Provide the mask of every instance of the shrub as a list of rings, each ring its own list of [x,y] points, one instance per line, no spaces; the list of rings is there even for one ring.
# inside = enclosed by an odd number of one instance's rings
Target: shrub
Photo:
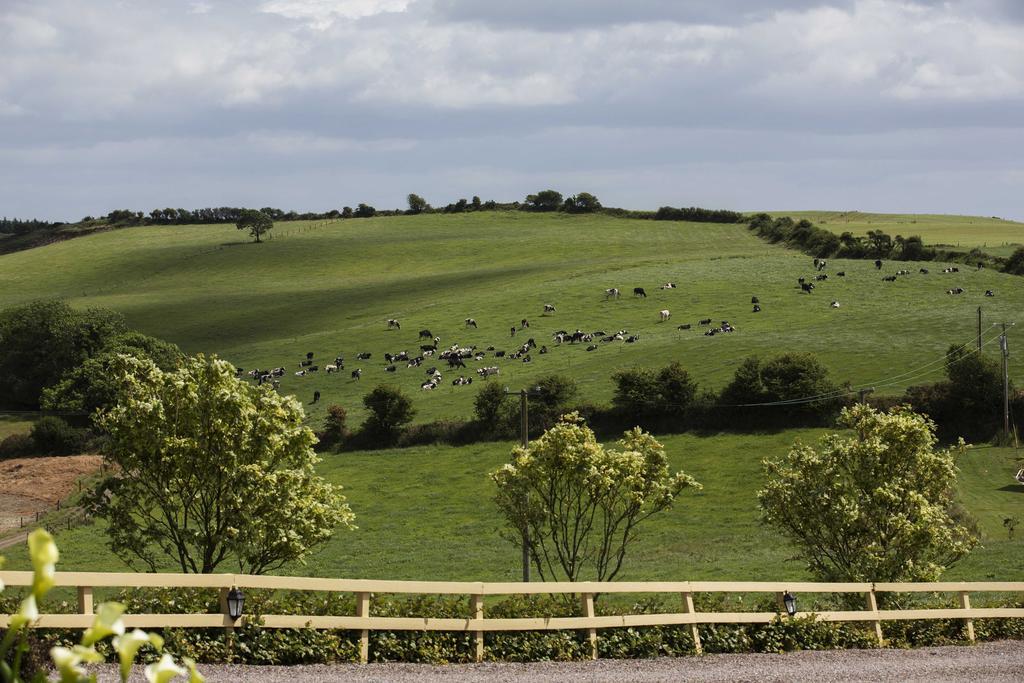
[[[849,430],[853,436],[832,433],[822,438],[817,449],[797,442],[785,457],[763,461],[768,481],[758,495],[763,521],[777,528],[794,543],[812,576],[819,581],[936,581],[944,570],[969,553],[977,542],[976,526],[964,522],[965,512],[953,501],[957,474],[954,458],[966,449],[962,441],[954,449],[935,450],[934,425],[905,406],[888,413],[879,413],[864,404],[842,410],[837,426]]]
[[[1024,247],[1018,247],[1007,260],[1003,267],[1003,272],[1015,275],[1024,275]]]
[[[36,302],[4,310],[0,314],[0,375],[5,379],[0,385],[0,407],[37,409],[42,389],[59,380],[63,374],[97,353],[113,338],[126,330],[123,318],[117,313],[104,309],[75,310],[63,301],[50,300]]]
[[[616,387],[613,397],[613,405],[624,417],[641,422],[647,420],[658,420],[657,425],[664,428],[679,427],[678,419],[687,414],[697,395],[698,387],[689,374],[678,362],[674,362],[656,372],[648,369],[636,368],[616,372],[612,377]],[[669,421],[663,418],[676,418],[676,425],[667,425]]]
[[[327,407],[327,414],[324,419],[323,428],[317,435],[319,451],[337,451],[349,436],[349,431],[347,427],[347,413],[343,407],[339,405],[333,404]]]
[[[454,445],[458,445],[470,442],[472,437],[470,424],[460,420],[447,420],[443,419],[428,423],[408,426],[401,434],[396,445],[402,448],[412,446],[444,443]]]
[[[508,436],[511,431],[510,416],[511,406],[504,387],[496,382],[487,382],[481,387],[474,399],[474,417],[479,426],[480,433],[485,436],[495,437]]]
[[[554,190],[548,189],[537,193],[528,195],[525,199],[521,210],[530,211],[547,212],[559,210],[562,206],[562,194]]]
[[[657,389],[662,411],[667,415],[676,416],[682,416],[688,411],[697,394],[697,385],[688,372],[677,362],[673,362],[659,371],[656,378]]]
[[[745,219],[741,213],[727,210],[716,210],[697,207],[679,208],[664,206],[658,209],[654,216],[654,220],[666,220],[700,222],[731,223],[740,223]]]
[[[738,367],[731,382],[721,391],[721,402],[729,413],[762,422],[767,421],[792,425],[804,422],[819,423],[831,417],[842,404],[842,390],[829,379],[828,371],[812,353],[786,353],[763,362],[756,357],[749,357]]]
[[[74,428],[61,418],[53,416],[45,416],[34,423],[30,433],[35,452],[41,455],[69,455],[81,452],[86,442],[85,432]]]
[[[12,434],[0,441],[0,460],[22,457],[33,454],[35,442],[29,434],[21,433]]]
[[[656,412],[655,402],[658,391],[655,373],[651,369],[639,368],[632,368],[618,371],[611,376],[615,386],[612,401],[614,407],[621,411],[626,417],[637,420]]]
[[[411,399],[397,387],[386,385],[379,385],[363,398],[364,405],[370,412],[362,427],[362,431],[372,438],[377,438],[382,445],[392,445],[396,443],[403,427],[411,421],[415,413]]]

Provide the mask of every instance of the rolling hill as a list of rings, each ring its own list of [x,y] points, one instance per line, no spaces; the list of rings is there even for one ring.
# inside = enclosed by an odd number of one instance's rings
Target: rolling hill
[[[1024,244],[1024,223],[992,217],[926,214],[884,214],[853,211],[842,212],[824,211],[797,211],[793,212],[769,212],[775,216],[792,216],[795,220],[806,219],[837,234],[849,231],[855,235],[864,236],[870,230],[881,230],[892,236],[901,235],[905,237],[919,235],[925,244],[963,251],[977,248],[993,256],[1007,257],[1018,247]]]
[[[46,297],[62,297],[78,307],[103,306],[122,312],[133,327],[180,344],[186,351],[216,353],[245,368],[286,366],[281,388],[309,402],[315,389],[323,393],[321,404],[307,407],[314,421],[331,402],[346,406],[354,423],[362,420],[361,396],[380,381],[394,383],[414,395],[418,421],[469,415],[476,386],[454,387],[449,381],[458,375],[442,367],[444,382],[435,392],[420,391],[425,367],[385,372],[384,352],[418,351],[420,329],[441,337],[441,348],[454,344],[512,351],[532,336],[551,353],[531,353],[531,364],[488,356],[468,368],[497,364],[502,370],[496,380],[516,390],[553,371],[575,377],[587,402],[608,403],[612,390],[610,375],[621,366],[660,366],[677,359],[707,388],[721,388],[745,356],[795,350],[817,353],[837,380],[876,387],[878,393],[898,393],[906,386],[942,377],[941,357],[952,342],[969,342],[976,336],[976,308],[983,306],[986,341],[996,336],[990,324],[1013,319],[1024,303],[1024,289],[1014,277],[985,270],[943,274],[941,264],[928,264],[931,274],[912,273],[888,284],[880,278],[909,264],[887,263],[880,273],[868,261],[832,261],[827,271],[832,276],[810,295],[800,293],[795,278],[814,274],[809,257],[756,239],[744,226],[512,212],[484,212],[472,214],[393,217],[318,223],[280,223],[269,242],[254,245],[232,226],[138,227],[100,233],[0,257],[0,307]],[[639,344],[609,343],[590,353],[584,344],[554,346],[552,332],[577,329],[640,334]],[[704,318],[733,323],[736,333],[706,338],[696,323]],[[313,351],[322,372],[304,378],[293,375],[307,352]],[[346,358],[346,371],[326,376],[321,368],[339,354]],[[620,300],[606,300],[603,291],[612,286],[623,290]],[[1010,370],[1017,377],[1023,362],[1014,354]],[[751,296],[759,297],[763,312],[751,313]],[[402,330],[387,330],[388,318],[401,320]],[[646,299],[629,295],[637,285],[646,288]],[[349,371],[361,366],[362,381],[352,381]],[[658,322],[661,309],[671,310],[670,322]],[[479,329],[465,329],[466,317],[476,318]],[[530,328],[509,335],[524,317]],[[953,286],[965,288],[963,296],[946,295]],[[358,352],[372,352],[371,360],[356,362]],[[541,315],[547,302],[557,307],[555,314]],[[664,291],[658,286],[671,280],[679,287]]]

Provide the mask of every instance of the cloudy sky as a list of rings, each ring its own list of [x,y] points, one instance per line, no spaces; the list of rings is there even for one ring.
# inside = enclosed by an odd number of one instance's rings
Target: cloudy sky
[[[380,208],[400,207],[410,191],[437,205],[472,195],[510,201],[542,188],[595,192],[605,204],[635,208],[690,204],[746,210],[811,208],[966,213],[1024,218],[1024,6],[1020,0],[501,0],[0,0],[0,215],[68,220],[121,208],[269,205],[295,210],[325,210],[366,201]]]

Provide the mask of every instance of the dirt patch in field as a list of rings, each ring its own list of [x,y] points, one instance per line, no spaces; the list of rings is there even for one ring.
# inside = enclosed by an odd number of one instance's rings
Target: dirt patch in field
[[[0,461],[0,533],[19,527],[21,519],[33,519],[36,512],[44,512],[56,506],[58,500],[63,500],[77,490],[77,480],[98,470],[102,462],[101,455],[79,455],[58,457],[20,458]]]

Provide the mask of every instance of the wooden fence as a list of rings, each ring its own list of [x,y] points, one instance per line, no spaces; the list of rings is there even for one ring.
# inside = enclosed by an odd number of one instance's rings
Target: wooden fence
[[[854,583],[766,582],[715,582],[711,581],[598,583],[592,582],[500,583],[363,580],[224,574],[161,574],[56,572],[55,586],[78,588],[78,614],[41,614],[33,625],[38,628],[87,628],[92,622],[94,588],[204,588],[220,590],[221,614],[125,614],[123,623],[130,628],[232,628],[246,624],[246,615],[234,622],[227,614],[227,593],[231,588],[354,593],[357,602],[354,616],[300,615],[259,615],[262,627],[360,630],[360,654],[362,662],[368,661],[369,631],[454,631],[474,633],[476,660],[483,660],[485,632],[533,631],[577,629],[588,633],[592,658],[596,658],[598,629],[610,628],[676,625],[688,626],[698,652],[702,651],[697,625],[767,623],[786,613],[781,600],[785,592],[795,594],[863,594],[863,610],[813,612],[822,621],[869,622],[880,645],[884,643],[882,622],[923,619],[964,619],[968,640],[974,640],[973,620],[980,618],[1024,618],[1024,608],[971,608],[971,593],[1024,593],[1024,582]],[[371,614],[371,598],[373,594],[467,595],[471,604],[466,618],[400,617],[376,617]],[[486,619],[484,611],[484,597],[517,594],[563,594],[579,596],[583,616]],[[679,595],[679,613],[595,615],[594,600],[595,594],[626,594],[660,593]],[[776,594],[778,612],[697,612],[693,595],[700,593],[736,594],[763,593]],[[945,609],[878,609],[878,593],[956,593],[960,607]],[[0,579],[9,586],[31,586],[32,572],[0,571]],[[0,629],[7,626],[9,617],[0,614]],[[801,611],[796,616],[805,616],[812,613]]]

